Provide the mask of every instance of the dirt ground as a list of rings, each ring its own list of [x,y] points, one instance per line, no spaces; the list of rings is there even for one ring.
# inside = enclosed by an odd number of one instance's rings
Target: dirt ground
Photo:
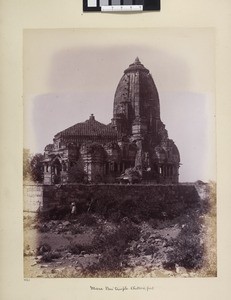
[[[71,219],[68,215],[65,219],[42,221],[37,219],[35,215],[24,213],[24,278],[45,277],[61,278],[80,277],[197,277],[216,276],[216,239],[215,235],[216,219],[214,205],[205,209],[203,204],[197,209],[189,210],[183,215],[170,220],[166,218],[143,220],[134,223],[127,218],[123,218],[120,223],[106,219],[101,216],[88,213],[77,215]],[[200,186],[198,190],[202,202],[208,200],[208,192],[205,186]]]

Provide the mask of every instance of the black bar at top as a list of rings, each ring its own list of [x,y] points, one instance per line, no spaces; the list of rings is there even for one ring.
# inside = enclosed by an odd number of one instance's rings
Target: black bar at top
[[[143,6],[143,10],[160,10],[160,0],[146,0],[142,1],[144,2]]]

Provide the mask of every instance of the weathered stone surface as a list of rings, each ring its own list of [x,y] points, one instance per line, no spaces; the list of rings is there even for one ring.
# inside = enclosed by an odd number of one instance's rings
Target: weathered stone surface
[[[121,210],[133,216],[139,211],[139,214],[143,215],[148,214],[153,217],[167,218],[170,216],[176,216],[180,214],[190,207],[193,207],[199,203],[199,197],[194,185],[128,185],[118,185],[114,184],[110,185],[99,184],[97,185],[70,184],[68,185],[60,186],[59,193],[67,198],[60,203],[59,197],[57,197],[57,190],[55,186],[43,186],[43,193],[49,193],[49,197],[45,197],[43,200],[43,205],[45,211],[61,205],[66,205],[68,209],[71,202],[76,201],[77,213],[80,206],[82,210],[88,211],[91,202],[90,212],[94,209],[97,213],[102,213],[106,211],[110,208],[117,212]],[[54,221],[54,225],[49,224],[49,226],[55,227],[57,231],[67,228],[69,223]],[[164,211],[167,215],[167,217],[162,216]],[[172,195],[173,189],[175,193]],[[127,208],[129,204],[129,209]]]

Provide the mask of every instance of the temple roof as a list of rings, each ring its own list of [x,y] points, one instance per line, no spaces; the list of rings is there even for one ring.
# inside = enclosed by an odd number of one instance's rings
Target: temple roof
[[[55,137],[62,136],[60,137],[71,136],[86,136],[91,137],[99,136],[104,137],[102,136],[111,137],[116,137],[117,133],[110,125],[106,125],[95,120],[95,118],[93,114],[89,117],[89,119],[84,122],[78,123],[56,134]]]
[[[44,150],[47,151],[51,151],[53,148],[53,144],[48,144],[45,148]]]

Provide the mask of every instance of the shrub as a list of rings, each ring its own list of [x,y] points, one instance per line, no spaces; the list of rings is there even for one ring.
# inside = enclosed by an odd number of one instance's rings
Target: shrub
[[[65,217],[69,215],[70,211],[70,210],[69,206],[60,206],[56,207],[51,210],[50,209],[49,215],[49,219],[52,220],[60,220],[65,219]]]
[[[117,271],[122,269],[122,265],[123,255],[120,251],[118,247],[113,247],[106,252],[100,257],[98,265],[98,271],[106,271],[110,270],[111,271]]]
[[[122,223],[115,232],[109,233],[108,234],[102,233],[94,239],[93,243],[98,250],[100,251],[104,251],[110,249],[114,247],[119,248],[120,251],[123,252],[127,246],[130,241],[134,240],[138,240],[140,236],[140,229],[132,224],[128,219],[129,224]]]
[[[88,277],[94,276],[101,277],[115,277],[119,276],[120,272],[122,271],[123,265],[123,260],[124,256],[123,253],[119,252],[118,247],[114,247],[100,255],[98,262],[94,262],[94,263],[90,265],[82,272],[83,276]]]
[[[95,217],[96,216],[91,215],[93,214],[84,213],[80,215],[77,218],[78,223],[80,223],[80,225],[84,226],[84,225],[88,226],[92,226],[97,225],[97,221]]]
[[[61,257],[61,254],[60,253],[56,251],[57,252],[47,252],[43,253],[42,257],[40,261],[43,262],[50,262],[54,260],[52,259],[57,259]]]
[[[147,255],[152,255],[158,251],[158,247],[157,247],[154,245],[147,245],[147,246],[144,250],[144,254]]]
[[[68,215],[69,217],[70,211],[70,207],[67,205],[61,205],[63,206],[58,206],[54,207],[51,209],[47,211],[42,211],[38,212],[38,220],[42,221],[42,222],[46,221],[55,220],[60,220],[65,219]]]
[[[82,254],[80,253],[84,252],[89,254],[93,252],[93,247],[90,245],[84,245],[76,243],[72,244],[70,244],[68,248],[68,249],[72,254],[77,255]]]
[[[84,250],[84,246],[74,243],[76,244],[70,244],[68,248],[68,249],[70,252],[71,253],[77,255],[78,255]]]
[[[167,263],[170,264],[174,263],[186,268],[187,269],[198,269],[202,267],[203,263],[203,257],[204,251],[203,247],[200,243],[200,240],[198,236],[183,236],[181,235],[173,244],[174,251],[168,252],[167,257]]]
[[[41,225],[37,225],[37,228],[39,232],[44,233],[45,233],[50,231],[49,227],[45,224]]]
[[[137,214],[138,210],[138,207],[136,199],[129,197],[128,197],[124,199],[125,200],[121,202],[119,206],[119,210],[124,213],[122,214],[125,216],[126,216],[130,217],[136,214]]]
[[[120,223],[122,219],[124,216],[121,211],[117,210],[119,211],[113,212],[111,213],[108,219],[113,222],[116,223]]]
[[[78,234],[80,234],[84,232],[84,231],[83,227],[73,226],[75,227],[71,228],[71,232],[73,235]]]
[[[52,255],[49,251],[48,253],[44,253],[42,256],[41,260],[39,261],[44,262],[51,262],[52,260]]]
[[[51,251],[52,249],[50,245],[46,243],[42,244],[37,248],[37,255],[41,255],[42,256],[40,260],[40,262],[50,262],[54,259],[60,258],[61,256],[61,254],[59,252],[55,251]]]
[[[110,233],[106,234],[102,233],[93,240],[94,251],[100,255],[99,263],[93,266],[91,271],[99,271],[104,272],[113,271],[113,272],[121,270],[126,260],[125,254],[130,242],[134,240],[138,240],[140,236],[140,229],[127,220],[128,223],[122,223],[115,232]]]
[[[51,250],[51,246],[49,244],[45,243],[40,245],[39,245],[37,249],[37,255],[42,255],[47,252],[50,252]]]

